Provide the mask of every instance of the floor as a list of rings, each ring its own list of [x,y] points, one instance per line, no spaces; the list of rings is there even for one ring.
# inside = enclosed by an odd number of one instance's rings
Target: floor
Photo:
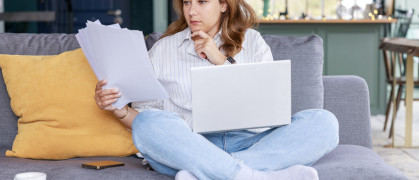
[[[376,115],[371,117],[371,124],[373,140],[373,147],[374,151],[378,153],[387,163],[399,169],[407,175],[410,179],[415,180],[419,180],[419,148],[387,148],[383,146],[390,144],[392,142],[388,138],[388,132],[390,124],[388,122],[388,128],[384,133],[383,129],[383,125],[385,120],[385,115]],[[404,124],[405,112],[405,108],[402,101],[402,105],[399,110],[396,117],[395,132],[396,132],[395,141],[396,146],[404,144],[404,138],[405,128]],[[419,101],[415,101],[413,105],[413,146],[419,147]]]

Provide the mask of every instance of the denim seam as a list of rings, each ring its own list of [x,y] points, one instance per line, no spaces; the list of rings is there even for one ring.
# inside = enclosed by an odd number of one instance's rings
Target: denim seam
[[[230,153],[230,154],[233,158],[234,159],[239,160],[237,161],[241,161],[241,160],[238,154],[237,153],[239,152],[233,152],[235,153]]]
[[[228,178],[226,179],[230,179],[232,180],[236,179],[237,176],[239,172],[242,168],[241,164],[243,163],[239,161],[236,161],[237,163],[235,168],[231,176]],[[233,155],[232,153],[233,158],[236,159]]]
[[[226,138],[226,134],[225,131],[222,135],[223,145],[223,150],[226,151],[227,151],[227,146],[226,148],[227,145],[226,140],[225,136]]]
[[[248,143],[245,144],[240,146],[238,150],[239,151],[243,150],[244,149],[248,148],[252,146],[260,140],[253,140],[252,142]]]

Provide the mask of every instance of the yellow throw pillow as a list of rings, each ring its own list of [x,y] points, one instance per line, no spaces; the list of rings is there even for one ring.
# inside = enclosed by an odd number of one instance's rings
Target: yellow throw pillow
[[[138,152],[132,141],[131,133],[109,112],[101,110],[96,106],[94,99],[94,90],[97,80],[86,59],[81,49],[72,50],[59,55],[47,56],[0,55],[0,65],[11,101],[11,106],[15,114],[20,117],[18,121],[18,133],[14,141],[12,150],[6,152],[6,156],[39,159],[66,159],[76,157],[107,156],[127,156]]]

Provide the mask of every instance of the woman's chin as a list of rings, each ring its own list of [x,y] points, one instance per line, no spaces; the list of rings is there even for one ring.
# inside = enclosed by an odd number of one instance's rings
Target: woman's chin
[[[190,28],[191,32],[193,32],[198,31],[203,29],[199,27],[197,27],[191,26]]]

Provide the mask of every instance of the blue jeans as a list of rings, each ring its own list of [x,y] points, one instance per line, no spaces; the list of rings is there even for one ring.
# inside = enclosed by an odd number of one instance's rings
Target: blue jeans
[[[201,180],[210,179],[234,179],[241,168],[241,162],[252,168],[263,171],[280,170],[298,164],[310,166],[326,154],[333,150],[339,143],[338,122],[335,116],[328,111],[321,109],[300,111],[292,116],[291,124],[267,130],[260,133],[256,133],[245,130],[206,134],[202,135],[192,132],[188,125],[176,113],[159,110],[146,110],[137,115],[132,125],[132,133],[134,144],[153,168],[154,170],[167,175],[174,176],[180,170],[187,170],[193,174]]]

